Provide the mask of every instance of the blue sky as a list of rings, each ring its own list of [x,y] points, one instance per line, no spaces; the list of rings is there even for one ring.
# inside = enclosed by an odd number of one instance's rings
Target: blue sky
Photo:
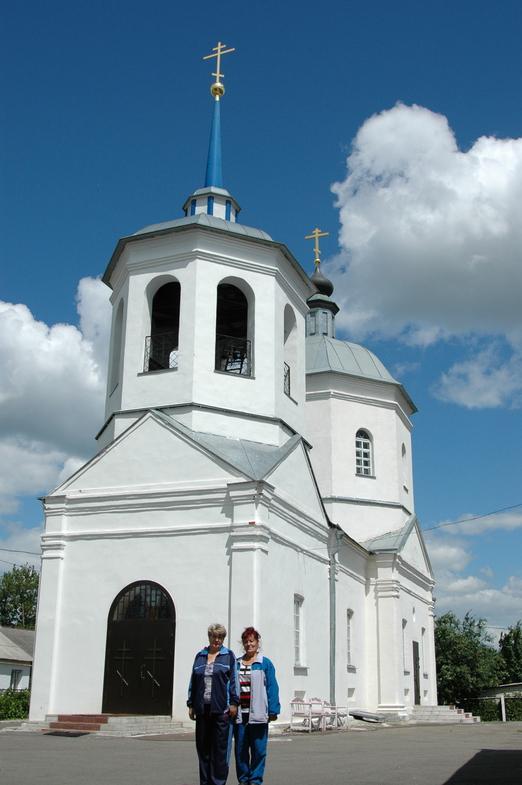
[[[322,257],[341,306],[338,336],[367,344],[402,382],[420,410],[413,418],[416,510],[427,537],[437,578],[437,611],[473,612],[500,628],[522,618],[522,505],[521,470],[522,332],[519,307],[522,284],[519,216],[522,194],[521,58],[522,8],[519,2],[470,0],[358,0],[245,3],[178,2],[22,0],[2,6],[0,59],[2,72],[0,286],[1,311],[0,452],[0,547],[35,551],[42,512],[36,500],[95,451],[94,435],[101,424],[107,342],[107,293],[98,282],[118,239],[147,225],[181,216],[184,199],[203,183],[212,105],[208,55],[219,40],[236,49],[221,61],[227,92],[222,105],[223,183],[243,207],[241,222],[261,228],[287,246],[309,272],[313,270],[312,242],[303,239],[317,226],[331,234],[322,241]],[[3,550],[0,569],[32,557]],[[463,524],[433,527],[511,507],[515,509]]]

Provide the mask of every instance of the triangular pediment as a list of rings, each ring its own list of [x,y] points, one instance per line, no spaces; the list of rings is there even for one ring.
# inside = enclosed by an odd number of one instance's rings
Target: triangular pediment
[[[423,574],[427,574],[433,578],[433,573],[425,544],[416,517],[415,521],[408,534],[404,539],[400,551],[400,555],[403,560]]]
[[[266,476],[270,483],[277,488],[280,495],[286,497],[294,506],[302,509],[309,515],[326,523],[327,519],[317,486],[306,447],[302,439],[298,438],[282,458]]]
[[[79,491],[131,489],[172,486],[191,487],[225,484],[233,480],[253,479],[247,472],[213,452],[207,446],[192,438],[188,429],[181,429],[170,419],[155,411],[149,411],[57,489],[55,495]]]
[[[416,515],[411,515],[405,525],[399,529],[382,535],[362,543],[363,547],[373,553],[382,553],[386,552],[395,553],[401,557],[402,561],[408,564],[419,572],[433,579],[434,577],[428,554]]]

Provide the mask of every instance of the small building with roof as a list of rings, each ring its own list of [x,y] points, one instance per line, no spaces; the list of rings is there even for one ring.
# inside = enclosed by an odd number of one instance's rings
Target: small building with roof
[[[437,704],[433,628],[433,575],[414,510],[411,450],[411,415],[417,410],[403,387],[367,348],[336,338],[333,286],[319,268],[310,277],[283,243],[274,241],[266,232],[239,224],[239,203],[222,187],[219,123],[221,87],[213,84],[214,112],[205,186],[184,201],[184,217],[149,226],[119,241],[102,280],[110,289],[113,311],[105,420],[97,436],[99,449],[95,457],[44,499],[45,516],[35,664],[30,718],[38,721],[48,714],[154,714],[186,719],[186,693],[193,657],[205,642],[209,623],[224,623],[229,632],[226,644],[238,652],[242,629],[253,624],[261,633],[264,653],[275,663],[281,692],[282,719],[289,718],[292,698],[318,697],[343,706],[407,718],[415,706]]]
[[[31,684],[31,675],[34,647],[35,631],[20,628],[0,627],[0,692],[7,689],[20,690],[30,689]]]

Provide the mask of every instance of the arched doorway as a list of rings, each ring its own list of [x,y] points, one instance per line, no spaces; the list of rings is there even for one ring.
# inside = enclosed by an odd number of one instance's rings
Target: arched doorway
[[[136,582],[127,587],[116,597],[109,612],[102,712],[120,714],[170,715],[172,711],[172,700],[175,634],[175,607],[169,595],[159,584],[151,582]]]

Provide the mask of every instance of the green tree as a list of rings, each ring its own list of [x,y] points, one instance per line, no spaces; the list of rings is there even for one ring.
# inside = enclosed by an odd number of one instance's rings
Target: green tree
[[[23,627],[29,629],[34,629],[35,625],[39,578],[39,574],[32,565],[27,564],[20,566],[14,566],[12,570],[3,574],[0,578],[0,626]]]
[[[440,704],[453,704],[462,700],[476,697],[481,689],[501,683],[505,674],[504,662],[499,652],[490,645],[492,638],[486,631],[487,619],[476,619],[468,612],[463,620],[459,620],[452,611],[436,619],[435,632],[435,648],[436,654],[438,699]]]
[[[499,644],[500,652],[505,664],[507,679],[510,683],[515,683],[522,682],[522,623],[520,619],[514,627],[509,627],[507,633],[502,633],[500,637]]]

